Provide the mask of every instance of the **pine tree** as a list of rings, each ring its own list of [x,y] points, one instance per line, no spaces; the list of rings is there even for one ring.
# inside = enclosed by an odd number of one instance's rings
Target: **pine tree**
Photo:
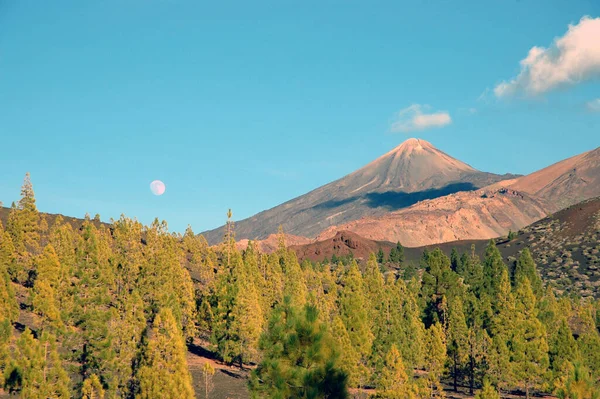
[[[579,352],[582,358],[582,365],[588,369],[589,369],[593,376],[600,376],[600,334],[597,326],[595,329],[589,326],[583,330],[577,341],[578,342]]]
[[[483,266],[483,291],[493,298],[496,295],[499,289],[499,284],[503,271],[507,270],[507,268],[503,261],[501,253],[496,246],[494,241],[490,240],[485,253],[485,260]]]
[[[43,333],[41,340],[41,343],[44,348],[44,361],[45,365],[44,370],[44,393],[43,397],[54,398],[70,398],[71,396],[70,388],[71,382],[67,372],[64,367],[61,357],[58,351],[58,344],[55,336],[53,336],[47,333]]]
[[[348,382],[349,386],[358,386],[365,373],[364,368],[360,362],[360,355],[352,345],[347,329],[340,317],[336,316],[333,321],[332,326],[332,336],[336,344],[335,346],[340,354],[338,361],[339,368],[345,372],[348,377]]]
[[[273,253],[268,255],[264,263],[265,265],[264,276],[265,286],[263,294],[264,298],[264,304],[263,313],[267,314],[274,305],[281,302],[283,299],[284,285],[284,277],[277,253]]]
[[[14,261],[13,252],[11,246],[10,236],[5,232],[3,232],[0,225],[0,309],[0,322],[6,320],[10,325],[18,319],[20,309],[16,299],[14,290],[9,275],[9,269]]]
[[[458,380],[461,376],[462,369],[468,358],[468,330],[465,318],[462,300],[458,296],[449,303],[448,322],[446,332],[447,337],[448,359],[450,363],[450,373],[453,379],[454,390],[457,391]]]
[[[383,264],[385,260],[385,255],[382,248],[380,247],[378,250],[376,258],[378,263],[381,264]]]
[[[214,389],[213,377],[215,373],[215,369],[209,362],[205,362],[202,367],[202,371],[204,387],[205,399],[208,399],[210,392]]]
[[[360,357],[360,366],[363,371],[360,379],[359,386],[361,386],[368,381],[369,375],[367,367],[368,359],[370,355],[373,339],[374,338],[370,328],[370,319],[364,304],[368,302],[365,292],[363,280],[355,260],[342,280],[343,287],[340,293],[339,304],[339,309],[341,318],[345,325],[349,335],[352,346],[356,350]]]
[[[500,396],[497,390],[492,386],[488,380],[485,380],[482,390],[478,392],[476,396],[475,395],[475,399],[500,399]]]
[[[468,331],[467,341],[468,347],[467,373],[469,382],[469,391],[471,395],[473,394],[476,382],[477,381],[481,380],[487,371],[490,364],[490,358],[493,357],[493,347],[492,340],[485,329],[470,327]]]
[[[142,361],[137,373],[137,378],[139,382],[139,390],[136,394],[136,398],[145,399],[162,399],[195,398],[186,359],[186,349],[183,336],[170,309],[164,308],[159,311],[153,323],[146,347],[144,348]]]
[[[384,303],[385,303],[383,287],[384,287],[384,279],[375,257],[372,253],[367,262],[363,278],[364,281],[365,291],[368,301],[370,307],[369,312],[372,320],[376,319],[379,312],[383,311]]]
[[[541,388],[549,364],[548,357],[548,346],[546,338],[546,332],[542,324],[537,317],[537,313],[535,297],[531,288],[528,278],[524,277],[519,283],[517,287],[516,294],[518,315],[513,335],[511,341],[511,357],[512,369],[516,379],[516,383],[525,388],[527,398],[529,399],[530,390],[536,388]]]
[[[457,272],[462,269],[461,259],[457,250],[453,247],[451,251],[451,257],[450,255],[451,263],[451,267],[452,271]]]
[[[557,332],[553,337],[550,344],[549,357],[550,363],[553,370],[558,371],[563,369],[563,363],[567,361],[574,363],[577,359],[579,357],[577,344],[569,327],[565,319],[563,319]]]
[[[460,293],[457,275],[451,269],[450,259],[438,248],[433,251],[424,254],[424,261],[426,265],[422,280],[422,297],[424,301],[425,313],[424,322],[428,326],[436,322],[446,323],[448,301]]]
[[[399,280],[396,283],[402,298],[402,329],[404,336],[397,344],[406,365],[411,368],[419,367],[423,366],[425,353],[428,349],[426,344],[427,338],[427,333],[424,325],[421,319],[421,310],[418,304],[418,299],[420,283],[414,277],[406,286],[403,281]]]
[[[12,356],[10,349],[12,341],[12,326],[9,322],[9,320],[5,318],[6,319],[0,320],[0,386],[4,388],[6,383],[5,378],[5,372],[9,376],[8,374],[10,363]]]
[[[525,248],[519,257],[515,269],[514,274],[515,286],[522,278],[528,278],[530,282],[534,295],[539,299],[543,293],[543,284],[538,272],[534,261],[528,248]]]
[[[69,344],[78,349],[74,360],[78,361],[81,366],[80,372],[85,380],[95,373],[105,384],[103,377],[107,376],[114,353],[110,343],[114,332],[109,329],[109,321],[112,313],[107,311],[111,298],[110,294],[112,285],[109,262],[110,250],[107,241],[109,237],[106,231],[97,229],[89,222],[85,222],[82,228],[82,240],[77,249],[77,258],[74,273],[76,280],[72,294],[74,303],[72,323],[78,327],[69,337]],[[104,387],[112,389],[115,387]]]
[[[202,285],[203,291],[207,291],[214,289],[215,277],[215,263],[211,255],[207,241],[204,237],[195,235],[190,225],[187,227],[182,239],[182,246],[184,251],[184,255],[189,265],[190,272]]]
[[[475,296],[480,297],[483,291],[484,275],[484,270],[479,258],[475,253],[475,247],[473,243],[470,254],[464,253],[461,257],[461,259],[457,266],[457,272],[463,279],[465,284]]]
[[[384,397],[389,398],[405,399],[411,397],[412,392],[410,381],[405,369],[405,367],[400,353],[394,344],[393,344],[385,358],[384,367],[378,379],[377,390],[382,392]]]
[[[194,294],[193,283],[187,270],[181,266],[177,243],[172,235],[168,234],[168,228],[165,221],[159,223],[157,218],[146,232],[146,238],[148,254],[140,272],[144,284],[140,286],[140,293],[144,301],[148,306],[147,311],[155,314],[158,310],[166,306],[170,308],[175,318],[185,335],[186,339],[190,339],[195,335],[196,305]]]
[[[16,378],[10,378],[9,385],[20,388],[20,396],[25,399],[66,398],[70,397],[69,387],[70,383],[67,373],[62,367],[62,363],[58,354],[54,337],[44,334],[41,340],[36,340],[27,326],[16,343],[16,350],[10,374]]]
[[[258,356],[257,349],[264,322],[264,317],[260,305],[258,292],[252,281],[249,277],[237,279],[237,284],[239,284],[238,293],[236,300],[231,312],[232,321],[231,328],[234,333],[237,337],[235,352],[241,367],[246,363],[258,361]]]
[[[284,285],[283,296],[289,296],[295,306],[301,307],[306,303],[307,297],[307,290],[302,271],[297,258],[296,253],[291,250],[286,250],[283,258],[280,258],[280,262],[283,264],[282,269],[283,269]]]
[[[400,242],[397,242],[396,246],[391,249],[390,251],[389,258],[389,262],[397,266],[399,266],[404,263],[404,249]]]
[[[263,353],[263,361],[252,374],[249,384],[252,398],[265,397],[278,399],[291,398],[347,398],[346,375],[337,367],[336,354],[331,347],[331,340],[324,324],[318,322],[318,311],[312,306],[306,304],[301,312],[293,307],[290,299],[286,297],[283,303],[274,308],[267,331],[261,338],[260,348]]]
[[[596,399],[600,398],[600,386],[594,384],[594,380],[587,369],[579,363],[571,364],[573,363],[567,361],[562,365],[561,377],[555,384],[554,394],[555,394],[561,399]]]
[[[14,202],[9,215],[6,231],[11,235],[12,242],[16,251],[18,262],[16,263],[17,269],[11,276],[14,280],[24,284],[29,278],[29,274],[33,269],[33,258],[39,251],[40,240],[39,231],[39,214],[35,202],[35,197],[29,174],[27,172],[21,191],[21,198],[16,206]]]
[[[427,339],[427,346],[428,350],[425,354],[426,369],[428,373],[427,377],[432,391],[434,388],[441,392],[440,379],[444,372],[444,367],[447,358],[446,339],[442,326],[438,323],[431,326],[428,330]]]
[[[32,302],[34,310],[41,318],[41,328],[44,330],[51,329],[55,332],[62,329],[64,327],[60,312],[60,304],[57,291],[61,286],[61,278],[63,274],[59,260],[51,244],[48,244],[44,249],[41,255],[37,258],[36,265],[37,278],[36,278],[33,289]]]
[[[134,383],[133,375],[134,373],[133,366],[138,363],[141,354],[140,350],[143,335],[147,327],[146,318],[144,312],[144,304],[138,292],[134,291],[130,293],[124,293],[117,298],[111,310],[111,316],[108,322],[109,329],[112,333],[110,342],[113,354],[107,367],[103,378],[114,391],[116,396],[125,397],[130,391]]]
[[[105,392],[98,376],[94,374],[84,380],[81,391],[82,395],[82,399],[104,399],[105,395]]]

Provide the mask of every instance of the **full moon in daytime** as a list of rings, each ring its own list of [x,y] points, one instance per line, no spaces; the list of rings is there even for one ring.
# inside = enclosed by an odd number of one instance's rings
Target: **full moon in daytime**
[[[165,193],[166,187],[164,183],[159,180],[155,180],[150,183],[150,188],[153,194],[159,196]]]

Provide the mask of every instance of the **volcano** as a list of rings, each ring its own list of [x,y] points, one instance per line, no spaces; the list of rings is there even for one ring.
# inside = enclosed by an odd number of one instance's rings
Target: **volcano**
[[[280,225],[287,234],[312,238],[328,227],[345,223],[369,216],[377,216],[408,207],[422,200],[432,199],[462,191],[471,191],[504,180],[517,177],[509,174],[499,175],[480,171],[434,147],[431,143],[421,139],[412,138],[358,170],[348,175],[280,205],[235,223],[236,239],[263,239],[277,232]],[[218,242],[223,238],[224,226],[202,233],[211,245]]]

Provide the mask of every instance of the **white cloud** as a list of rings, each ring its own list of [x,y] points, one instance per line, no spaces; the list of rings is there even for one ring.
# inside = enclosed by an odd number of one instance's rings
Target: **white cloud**
[[[531,48],[526,58],[520,61],[521,71],[514,79],[502,82],[494,88],[494,94],[498,97],[506,97],[523,93],[530,96],[541,94],[561,86],[573,85],[593,78],[600,77],[600,17],[596,18],[585,16],[575,25],[570,25],[564,36],[556,38],[549,48],[535,46]]]
[[[593,100],[588,102],[586,105],[587,109],[592,112],[600,112],[600,98]]]
[[[395,120],[392,124],[390,130],[393,132],[407,132],[423,130],[431,128],[437,128],[445,126],[451,123],[452,119],[447,111],[441,111],[429,113],[424,112],[432,108],[426,105],[413,104],[397,113]]]

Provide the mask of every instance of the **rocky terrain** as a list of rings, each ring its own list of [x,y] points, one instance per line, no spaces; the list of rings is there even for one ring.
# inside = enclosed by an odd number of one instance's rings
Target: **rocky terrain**
[[[545,206],[542,202],[528,195],[504,188],[493,190],[479,190],[471,192],[462,192],[431,200],[423,201],[408,208],[389,213],[379,217],[365,218],[339,226],[332,227],[322,232],[316,239],[320,241],[330,237],[340,230],[347,230],[369,239],[383,241],[399,241],[406,247],[417,247],[459,240],[489,239],[504,235],[510,230],[516,230],[546,216]]]
[[[543,280],[552,282],[559,292],[565,291],[586,297],[591,296],[600,297],[600,196],[572,206],[545,218],[520,230],[512,240],[498,239],[498,247],[509,264],[517,258],[519,251],[526,247],[530,249],[542,276]]]
[[[518,179],[510,186],[512,189],[530,194],[545,201],[549,211],[553,212],[593,197],[600,196],[600,147],[594,150],[580,154]]]

